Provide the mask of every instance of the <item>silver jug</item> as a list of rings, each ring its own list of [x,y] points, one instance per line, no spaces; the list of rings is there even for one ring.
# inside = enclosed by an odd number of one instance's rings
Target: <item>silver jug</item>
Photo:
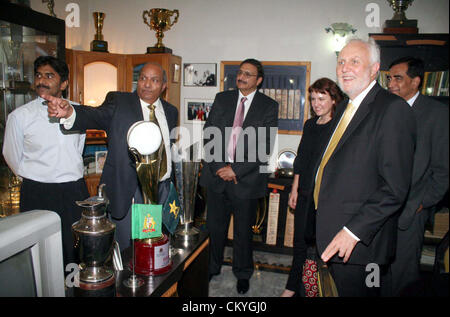
[[[106,208],[109,202],[104,192],[103,188],[105,184],[100,184],[98,192],[98,196],[91,197],[83,201],[77,201],[76,204],[83,208],[81,219],[72,225],[72,231],[74,235],[75,248],[79,248],[79,254],[81,262],[80,281],[87,283],[98,283],[110,279],[113,275],[113,271],[104,266],[105,262],[112,253],[114,245],[114,235],[116,225],[107,218],[106,213]]]

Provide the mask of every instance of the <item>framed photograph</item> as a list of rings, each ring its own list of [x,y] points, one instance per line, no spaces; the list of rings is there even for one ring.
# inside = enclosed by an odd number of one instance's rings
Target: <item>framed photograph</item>
[[[102,172],[107,155],[107,152],[109,151],[96,151],[95,154],[95,168],[96,174],[98,174],[102,173]]]
[[[180,81],[181,73],[181,65],[174,63],[173,66],[173,71],[172,69],[173,74],[172,81],[174,83],[178,83]]]
[[[265,94],[278,102],[279,106],[278,125],[278,134],[302,134],[304,124],[309,115],[308,97],[308,90],[310,82],[310,78],[311,62],[279,62],[261,61],[264,68],[265,77],[259,92]],[[221,61],[221,78],[220,87],[222,91],[227,90],[236,89],[236,77],[241,61]]]
[[[217,84],[217,63],[185,63],[183,69],[184,67],[184,79],[183,86],[200,87],[215,87]]]
[[[214,100],[208,99],[185,99],[185,103],[184,120],[185,123],[195,123],[199,122],[204,123],[207,119],[209,115]]]

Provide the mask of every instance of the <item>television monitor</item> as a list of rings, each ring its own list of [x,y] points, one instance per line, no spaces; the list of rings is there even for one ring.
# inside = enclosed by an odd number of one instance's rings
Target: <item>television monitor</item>
[[[0,219],[0,297],[65,297],[61,226],[60,217],[54,212],[43,210],[34,210]]]

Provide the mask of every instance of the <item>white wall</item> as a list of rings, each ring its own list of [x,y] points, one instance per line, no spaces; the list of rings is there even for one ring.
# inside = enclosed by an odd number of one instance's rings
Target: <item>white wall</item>
[[[120,0],[57,0],[55,7],[55,12],[59,18],[65,19],[68,14],[65,10],[66,3],[78,3],[80,8],[80,28],[66,28],[66,47],[80,50],[89,50],[95,31],[92,12],[101,11],[106,14],[103,31],[104,39],[108,41],[110,53],[145,53],[148,46],[152,46],[156,43],[155,32],[143,23],[142,12],[154,8],[179,9],[180,18],[173,28],[165,33],[164,44],[173,49],[173,53],[182,57],[183,63],[196,62],[218,63],[218,72],[220,72],[220,60],[240,60],[250,57],[268,61],[311,61],[311,83],[320,77],[335,79],[335,55],[332,49],[332,36],[323,30],[335,22],[347,22],[357,29],[356,36],[367,39],[367,33],[381,33],[383,21],[392,17],[393,11],[385,0],[362,1],[358,0],[215,0]],[[415,0],[405,15],[410,19],[418,19],[419,33],[449,33],[449,0]],[[205,88],[181,87],[181,100],[182,108],[184,98],[213,98],[219,90],[219,87]],[[376,3],[380,11],[380,27],[368,27],[365,22],[366,16],[370,13],[365,11],[368,3]],[[280,135],[280,148],[297,148],[300,136]],[[41,0],[31,0],[32,9],[48,14],[46,6]]]

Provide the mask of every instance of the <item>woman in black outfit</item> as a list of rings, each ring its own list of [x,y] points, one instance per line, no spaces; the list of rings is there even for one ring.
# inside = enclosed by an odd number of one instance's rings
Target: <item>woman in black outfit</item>
[[[307,254],[315,244],[315,216],[313,196],[314,185],[315,172],[314,165],[320,157],[327,144],[325,138],[329,138],[329,130],[336,105],[343,99],[343,94],[335,82],[327,78],[321,78],[314,82],[309,88],[309,97],[311,106],[315,116],[305,122],[303,133],[297,152],[297,156],[294,162],[294,178],[290,194],[288,203],[291,208],[295,210],[294,217],[294,236],[293,261],[286,287],[281,297],[303,296],[307,296],[302,280],[303,266],[307,257]]]

